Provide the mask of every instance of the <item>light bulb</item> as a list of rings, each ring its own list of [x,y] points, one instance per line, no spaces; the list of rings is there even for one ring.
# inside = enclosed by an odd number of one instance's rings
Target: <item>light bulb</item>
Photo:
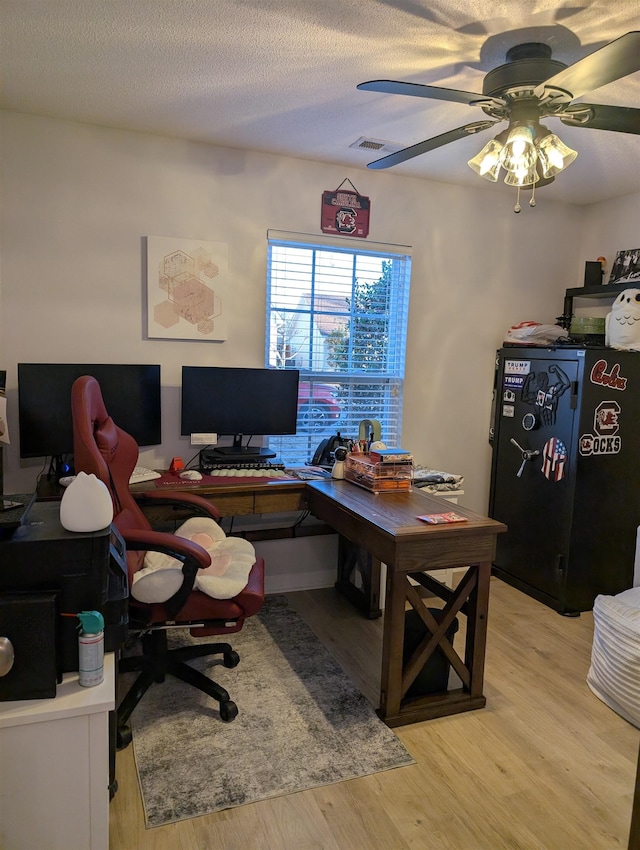
[[[504,182],[508,185],[523,187],[534,185],[540,179],[537,171],[535,163],[529,168],[519,168],[514,171],[509,172],[505,175]]]
[[[543,176],[546,178],[551,177],[563,170],[577,158],[577,152],[571,149],[555,134],[549,133],[539,141],[536,140],[536,145],[542,167]]]
[[[497,181],[500,168],[500,154],[503,149],[503,144],[497,139],[492,139],[485,146],[475,157],[468,161],[468,165],[478,174],[482,177],[493,182]]]
[[[537,152],[533,140],[533,134],[531,128],[522,125],[514,127],[510,132],[506,143],[500,154],[500,163],[508,172],[529,171],[537,159]]]

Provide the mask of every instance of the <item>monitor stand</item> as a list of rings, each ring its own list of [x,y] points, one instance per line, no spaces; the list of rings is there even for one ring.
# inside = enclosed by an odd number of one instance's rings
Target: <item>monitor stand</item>
[[[209,448],[201,452],[201,458],[206,457],[206,460],[211,463],[234,464],[241,464],[261,463],[267,461],[272,458],[276,457],[276,452],[267,447],[255,447],[242,445],[242,434],[237,434],[234,438],[233,446],[217,446],[213,448]]]

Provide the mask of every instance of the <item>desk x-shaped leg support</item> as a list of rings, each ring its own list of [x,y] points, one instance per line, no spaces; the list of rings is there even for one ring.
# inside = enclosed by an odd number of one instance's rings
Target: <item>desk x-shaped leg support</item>
[[[388,573],[382,670],[380,716],[390,727],[484,707],[486,700],[482,692],[491,562],[484,562],[469,566],[464,577],[455,589],[449,588],[424,572],[408,573],[397,571]],[[405,694],[437,647],[443,651],[462,683],[462,687],[444,692],[405,699]],[[405,627],[405,612],[407,602],[418,614],[425,626],[426,635],[404,664],[403,651]],[[464,659],[457,653],[446,633],[458,613],[466,616],[466,631]],[[411,578],[446,602],[441,619],[436,620],[426,607],[417,587],[411,582]]]

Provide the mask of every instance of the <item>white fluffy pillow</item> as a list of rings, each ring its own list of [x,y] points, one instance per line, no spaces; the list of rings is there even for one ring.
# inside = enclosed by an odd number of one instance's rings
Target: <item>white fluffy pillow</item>
[[[204,546],[211,558],[211,564],[206,570],[199,570],[194,587],[214,598],[225,599],[234,597],[245,587],[252,567],[255,561],[255,550],[249,542],[240,538],[227,538],[224,532],[213,519],[205,517],[193,517],[188,520],[176,531],[176,535]],[[171,556],[157,552],[148,552],[145,557],[144,567],[134,575],[130,594],[136,599],[144,603],[165,602],[181,587],[183,576],[181,562]]]
[[[148,604],[165,602],[181,587],[183,579],[182,566],[180,563],[179,567],[162,567],[158,568],[150,567],[145,567],[134,574],[131,589],[131,596],[140,602]]]
[[[640,587],[634,587],[615,596],[597,595],[593,608],[594,630],[591,663],[587,679],[587,683],[592,692],[617,713],[640,729]]]

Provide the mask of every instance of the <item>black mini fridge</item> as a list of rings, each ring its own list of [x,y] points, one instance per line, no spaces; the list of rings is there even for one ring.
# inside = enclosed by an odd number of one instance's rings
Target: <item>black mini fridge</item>
[[[565,347],[541,348],[512,346],[497,351],[492,436],[493,448],[489,516],[508,525],[508,532],[498,537],[494,571],[496,575],[561,613],[572,614],[591,609],[597,594],[615,594],[633,585],[637,530],[640,523],[640,353],[593,347],[583,348]]]

